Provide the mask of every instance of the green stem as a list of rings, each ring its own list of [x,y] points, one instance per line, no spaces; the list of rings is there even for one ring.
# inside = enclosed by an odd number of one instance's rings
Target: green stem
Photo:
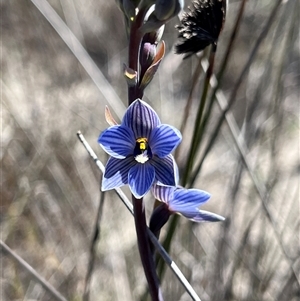
[[[214,62],[216,50],[218,48],[214,44],[210,53],[209,64],[205,79],[204,88],[201,98],[196,119],[193,137],[192,144],[188,158],[187,167],[183,176],[182,185],[185,186],[188,182],[188,178],[190,173],[192,169],[193,162],[198,148],[198,143],[202,134],[199,130],[201,129],[200,126],[205,106],[207,95],[209,88],[209,84],[211,76],[213,72]],[[175,232],[176,226],[179,220],[178,215],[174,215],[171,220],[167,234],[163,244],[164,247],[168,252],[170,248],[172,239]],[[159,277],[162,278],[163,274],[165,270],[165,265],[163,261],[159,259],[157,263]]]
[[[197,66],[193,75],[193,79],[191,88],[188,99],[186,103],[184,112],[182,120],[182,125],[181,123],[180,131],[182,134],[183,136],[186,127],[192,105],[193,96],[197,86],[197,83],[199,79],[202,69],[201,63],[202,57],[203,56],[199,57]],[[176,148],[175,153],[175,158],[176,160],[179,156],[180,151],[182,144],[181,144]]]
[[[203,163],[207,155],[210,151],[215,142],[227,113],[230,109],[234,103],[236,99],[238,91],[258,51],[260,46],[265,38],[269,30],[282,3],[282,0],[277,0],[266,24],[257,40],[243,69],[239,77],[237,82],[234,87],[227,105],[225,109],[223,110],[218,122],[213,132],[212,133],[211,138],[206,147],[203,155],[199,163],[196,168],[194,173],[191,179],[190,183],[194,183],[198,174],[200,171]]]
[[[187,166],[184,173],[182,180],[182,185],[184,186],[188,183],[188,178],[192,169],[194,161],[197,151],[199,147],[199,143],[201,139],[202,134],[201,129],[201,122],[204,111],[205,106],[208,92],[209,88],[210,79],[213,71],[215,55],[217,49],[216,45],[213,45],[210,54],[209,61],[209,65],[206,74],[203,90],[195,122],[195,124],[192,141],[190,151],[188,156],[188,160],[186,166]]]
[[[240,6],[239,14],[235,23],[235,26],[232,32],[229,44],[223,61],[220,70],[217,77],[218,81],[217,82],[217,86],[213,89],[211,99],[210,97],[209,107],[204,117],[203,115],[203,121],[200,125],[199,132],[204,133],[208,120],[212,110],[212,105],[218,89],[229,59],[233,49],[233,45],[235,41],[240,25],[244,11],[245,5],[247,0],[243,0]],[[170,248],[172,238],[174,234],[176,226],[178,222],[177,216],[174,216],[170,222],[168,230],[167,235],[163,243],[166,250],[168,252]],[[184,178],[181,184],[186,185],[188,182],[188,178],[190,170],[192,166],[192,161],[188,167],[185,171]],[[164,265],[163,261],[160,261],[157,266],[158,266],[158,274],[161,280],[163,273],[164,269]],[[194,183],[197,174],[199,173],[198,166],[190,182]],[[201,137],[199,137],[199,144],[201,141]]]
[[[200,126],[200,133],[204,133],[206,127],[209,119],[211,115],[212,109],[214,103],[216,98],[216,94],[220,86],[225,71],[231,54],[233,49],[233,47],[240,25],[244,11],[245,5],[247,0],[243,0],[241,4],[238,16],[233,30],[231,35],[229,45],[228,43],[227,49],[218,74],[216,84],[213,88],[210,99],[208,104],[208,108],[204,116]],[[196,171],[192,177],[192,179],[195,178]],[[191,182],[193,182],[193,180],[191,180],[189,186],[192,186]],[[201,141],[201,139],[200,138],[199,145]]]

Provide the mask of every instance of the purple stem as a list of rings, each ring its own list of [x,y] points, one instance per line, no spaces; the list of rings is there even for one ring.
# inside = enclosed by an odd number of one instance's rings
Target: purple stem
[[[159,285],[159,281],[156,273],[154,261],[151,253],[149,241],[147,233],[147,228],[146,224],[145,211],[143,199],[136,199],[133,195],[132,197],[134,212],[134,217],[136,229],[139,250],[140,256],[149,288],[149,292],[153,301],[163,301],[162,293]]]
[[[128,60],[129,64],[128,67],[136,71],[137,71],[137,84],[139,81],[139,55],[142,38],[143,36],[140,30],[140,28],[143,23],[144,18],[146,13],[146,8],[142,8],[137,15],[135,20],[132,23],[130,31],[129,44],[129,55]],[[143,95],[143,90],[138,87],[140,86],[137,85],[135,86],[128,87],[128,99],[129,105],[135,100],[138,98],[142,99]]]
[[[147,230],[144,204],[143,199],[136,199],[132,194],[132,199],[134,211],[134,217],[137,236],[138,245],[140,256],[149,288],[149,292],[153,301],[163,301],[162,293],[159,284],[159,280],[156,273],[154,260],[151,253]],[[132,23],[130,31],[129,44],[129,55],[128,59],[129,63],[129,67],[137,72],[137,83],[139,82],[139,56],[140,48],[143,36],[140,30],[139,30],[143,22],[147,8],[141,8],[141,9]],[[143,97],[143,90],[137,85],[136,86],[128,87],[128,105],[130,105],[135,99]]]

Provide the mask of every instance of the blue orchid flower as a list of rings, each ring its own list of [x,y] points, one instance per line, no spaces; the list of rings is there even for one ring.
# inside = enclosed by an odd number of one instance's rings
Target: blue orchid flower
[[[150,189],[153,184],[157,182],[161,184],[173,186],[177,184],[178,180],[178,169],[174,159],[171,153],[181,141],[182,137],[179,131],[170,125],[162,124],[157,114],[148,104],[137,98],[128,108],[120,125],[115,125],[110,127],[100,134],[98,141],[104,150],[111,156],[108,160],[102,182],[102,191],[113,189],[128,184],[133,195],[137,198],[142,198]]]
[[[197,209],[198,207],[207,202],[210,198],[210,194],[206,191],[195,189],[188,189],[177,187],[169,187],[158,185],[154,185],[152,189],[152,193],[156,199],[164,203],[164,205],[159,211],[158,215],[166,216],[165,212],[161,213],[167,209],[170,214],[177,213],[195,222],[212,222],[223,221],[226,219],[219,215],[206,211]],[[155,217],[156,222],[161,218]],[[163,226],[161,225],[159,228]]]

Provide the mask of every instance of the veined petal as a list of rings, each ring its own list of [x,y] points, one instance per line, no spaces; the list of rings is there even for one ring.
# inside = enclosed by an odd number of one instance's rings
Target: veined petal
[[[129,106],[124,116],[121,124],[133,130],[135,139],[141,138],[145,138],[149,139],[152,130],[161,124],[160,120],[157,114],[148,104],[141,100],[137,99]]]
[[[155,156],[150,160],[151,165],[155,167],[155,177],[159,184],[171,186],[176,186],[178,182],[178,168],[174,159],[172,155],[168,155],[163,158],[158,158],[160,157]]]
[[[156,155],[161,158],[171,153],[178,145],[181,142],[182,138],[181,133],[175,128],[169,125],[162,124],[154,129],[151,134],[149,138],[149,146],[151,147],[152,153]]]
[[[104,173],[102,181],[102,185],[101,190],[104,191],[116,188],[128,184],[128,173],[131,167],[132,168],[137,163],[132,156],[124,159],[118,159],[111,157],[110,157],[106,165],[105,173]]]
[[[128,174],[130,168],[137,164],[137,163],[133,156],[130,156],[124,159],[119,159],[111,157],[108,159],[105,169],[104,177],[109,178],[111,177],[118,172],[122,174]]]
[[[132,155],[134,150],[135,144],[135,139],[132,130],[127,127],[120,125],[110,127],[100,134],[99,139],[98,137],[98,142],[107,153],[113,157],[120,159],[127,157],[128,155]]]
[[[207,211],[201,211],[197,208],[204,203],[210,198],[210,194],[204,191],[196,189],[190,189],[178,188],[174,191],[174,195],[173,199],[169,201],[169,210],[175,213],[179,213],[191,220],[198,221],[204,221],[205,216],[208,222],[209,215]],[[203,212],[203,215],[200,213]]]
[[[187,218],[189,219],[193,219],[199,212],[199,209],[194,206],[191,206],[191,204],[181,204],[181,206],[175,206],[169,205],[169,209],[172,213],[176,213],[182,215]]]
[[[171,186],[163,186],[155,184],[152,188],[152,190],[151,190],[155,198],[164,203],[168,204],[170,200],[174,199],[173,198],[175,187]]]
[[[195,213],[191,214],[186,214],[182,213],[182,215],[193,221],[198,222],[215,222],[224,221],[225,219],[225,218],[221,216],[211,212],[202,210],[197,210],[196,215]]]
[[[128,181],[132,194],[137,198],[142,198],[150,189],[154,181],[155,177],[155,168],[148,163],[142,164],[137,164],[131,168],[128,175]]]
[[[174,199],[172,203],[172,206],[180,206],[183,204],[188,204],[193,206],[196,208],[205,203],[209,200],[211,195],[207,192],[202,190],[195,189],[191,189],[177,188],[174,192]]]

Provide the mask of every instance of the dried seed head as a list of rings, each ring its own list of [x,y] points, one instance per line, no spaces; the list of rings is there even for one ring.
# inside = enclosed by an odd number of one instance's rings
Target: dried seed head
[[[178,37],[182,41],[175,46],[175,50],[177,54],[187,54],[187,57],[202,50],[211,44],[216,44],[225,20],[226,8],[226,0],[196,0],[192,2],[192,8],[189,8],[188,12],[184,13],[181,24],[176,27],[179,32]]]

